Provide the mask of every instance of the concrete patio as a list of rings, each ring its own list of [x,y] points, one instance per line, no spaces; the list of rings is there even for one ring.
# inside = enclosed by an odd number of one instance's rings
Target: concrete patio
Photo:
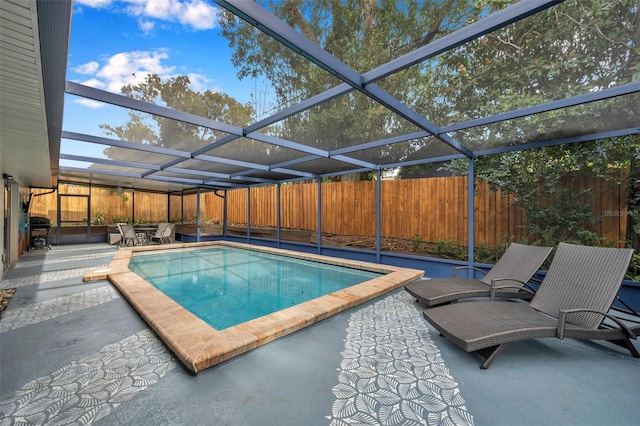
[[[293,425],[391,424],[526,425],[640,425],[640,361],[622,349],[607,343],[548,339],[510,344],[489,370],[478,369],[480,361],[439,337],[422,318],[420,307],[402,289],[344,312],[195,375],[185,369],[108,281],[82,282],[86,270],[107,265],[117,249],[106,244],[64,245],[26,253],[0,284],[1,288],[18,288],[0,321],[0,425],[16,424]]]

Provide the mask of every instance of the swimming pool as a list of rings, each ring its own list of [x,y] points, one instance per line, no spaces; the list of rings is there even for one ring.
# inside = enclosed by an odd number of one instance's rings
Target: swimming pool
[[[286,256],[235,247],[215,246],[215,247],[165,252],[142,252],[133,255],[128,268],[192,313],[219,330],[243,323],[307,301],[382,276],[380,273],[317,262]]]
[[[87,272],[84,277],[85,281],[108,279],[114,285],[187,368],[194,372],[198,372],[322,320],[330,316],[382,295],[422,276],[424,271],[342,259],[237,243],[219,241],[213,242],[122,248],[118,250],[108,267]],[[257,255],[268,254],[285,257],[289,259],[314,261],[326,266],[333,265],[374,273],[374,278],[312,299],[244,322],[221,329],[212,326],[159,290],[139,275],[129,269],[133,255],[149,252],[169,254],[173,257],[191,250],[207,250],[216,247],[233,247],[252,251]]]

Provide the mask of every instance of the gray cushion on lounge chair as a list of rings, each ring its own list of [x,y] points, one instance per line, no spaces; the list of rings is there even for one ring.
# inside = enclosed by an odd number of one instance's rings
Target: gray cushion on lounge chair
[[[493,280],[500,280],[496,285],[503,286],[511,286],[500,290],[496,293],[496,297],[514,297],[529,300],[532,296],[531,292],[523,291],[522,287],[533,277],[553,248],[511,243],[503,255],[489,272],[482,279],[462,278],[453,277],[417,280],[404,286],[405,290],[419,301],[427,306],[434,306],[465,298],[480,297],[489,297],[490,287]],[[461,268],[456,268],[455,273]]]
[[[507,343],[520,340],[543,337],[567,337],[609,340],[627,347],[635,357],[639,355],[628,339],[635,338],[635,329],[626,329],[619,323],[618,328],[606,329],[601,326],[621,285],[633,253],[633,249],[623,249],[582,246],[560,243],[550,268],[538,291],[530,303],[502,301],[476,301],[443,306],[425,310],[423,314],[424,318],[445,337],[468,352],[478,352],[485,360],[481,368],[487,368]],[[573,309],[581,311],[574,313],[567,313]]]

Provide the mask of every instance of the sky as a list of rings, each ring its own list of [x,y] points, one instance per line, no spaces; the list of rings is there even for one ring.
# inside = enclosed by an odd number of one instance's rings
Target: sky
[[[184,75],[190,78],[192,89],[199,91],[209,90],[222,91],[243,103],[249,102],[256,87],[264,91],[264,82],[247,79],[239,81],[231,64],[231,53],[227,40],[220,37],[216,19],[221,10],[214,3],[207,0],[75,0],[72,20],[67,73],[67,80],[119,94],[123,85],[141,83],[147,75],[155,73],[164,79]],[[106,134],[97,126],[103,122],[121,126],[128,120],[127,111],[95,101],[68,95],[65,100],[64,130],[102,136]],[[103,157],[102,147],[63,140],[62,153]],[[81,164],[69,164],[77,167]]]

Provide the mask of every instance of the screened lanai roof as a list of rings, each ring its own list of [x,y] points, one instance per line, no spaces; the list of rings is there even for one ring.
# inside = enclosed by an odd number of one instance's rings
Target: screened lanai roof
[[[111,4],[109,13],[86,0],[66,5],[71,18],[60,29],[60,6],[37,7],[40,31],[55,31],[61,39],[70,33],[67,66],[49,71],[52,80],[64,83],[45,95],[64,98],[60,143],[50,136],[50,143],[59,148],[59,167],[53,180],[172,192],[197,188],[226,189],[397,168],[404,166],[640,133],[640,34],[637,2],[626,0],[571,0],[483,2],[417,1],[396,2],[262,1],[172,1],[174,17],[130,1]],[[170,47],[152,41],[157,33],[175,31],[178,42]],[[66,51],[58,45],[42,45],[43,64]],[[213,15],[210,26],[180,16]],[[109,43],[96,44],[100,38],[111,33]]]

